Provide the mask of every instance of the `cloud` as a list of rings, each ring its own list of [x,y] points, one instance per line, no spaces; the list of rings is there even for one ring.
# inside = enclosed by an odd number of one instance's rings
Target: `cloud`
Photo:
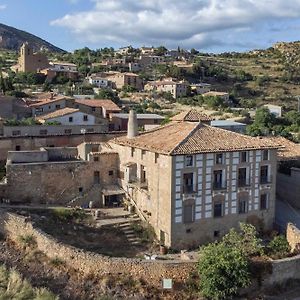
[[[4,10],[8,7],[7,6],[6,4],[0,4],[0,10]]]
[[[131,0],[90,0],[93,4],[93,9],[66,15],[51,22],[51,25],[65,27],[77,36],[80,41],[94,44],[113,43],[121,45],[128,44],[158,45],[162,44],[173,47],[177,45],[199,47],[209,47],[226,43],[226,36],[221,35],[226,31],[231,30],[237,34],[241,34],[246,30],[253,30],[257,24],[300,17],[300,0],[179,0],[145,0],[141,1]]]

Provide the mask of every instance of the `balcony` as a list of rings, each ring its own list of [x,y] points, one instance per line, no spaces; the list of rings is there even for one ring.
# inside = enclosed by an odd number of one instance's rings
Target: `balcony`
[[[146,180],[142,180],[138,178],[131,178],[129,182],[128,181],[128,185],[131,187],[134,187],[142,189],[148,190],[148,181]]]
[[[213,190],[226,190],[227,188],[227,186],[225,182],[214,182],[213,185]]]
[[[261,176],[260,179],[260,184],[271,184],[273,180],[271,179],[273,179],[272,176]]]
[[[192,194],[196,193],[196,185],[183,185],[183,194]]]
[[[250,178],[240,178],[237,183],[238,187],[247,187],[251,186],[251,183]]]

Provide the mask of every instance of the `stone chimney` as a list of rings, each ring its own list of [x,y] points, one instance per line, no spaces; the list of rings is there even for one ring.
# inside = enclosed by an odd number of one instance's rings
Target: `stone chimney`
[[[134,110],[130,110],[129,114],[128,125],[127,134],[127,138],[131,139],[132,138],[138,135],[138,131],[137,116],[135,111]]]

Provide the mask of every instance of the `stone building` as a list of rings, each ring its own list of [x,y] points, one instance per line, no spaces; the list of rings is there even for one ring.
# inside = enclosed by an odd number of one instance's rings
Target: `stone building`
[[[193,117],[186,117],[184,121],[176,121],[148,132],[136,136],[131,132],[130,136],[116,139],[111,145],[119,155],[120,167],[120,182],[123,188],[130,196],[140,214],[144,215],[153,227],[161,242],[167,246],[181,248],[198,245],[218,238],[227,232],[233,227],[237,227],[239,222],[254,218],[263,220],[266,229],[272,228],[275,212],[276,160],[277,145],[273,142],[247,136],[210,126],[201,121],[202,115],[197,118]]]
[[[12,66],[12,70],[16,72],[36,72],[40,70],[48,67],[49,65],[48,59],[46,55],[42,53],[34,53],[32,48],[28,43],[24,43],[21,47],[20,52],[20,54],[17,65]]]
[[[74,149],[48,148],[33,152],[9,152],[7,164],[7,185],[5,197],[13,201],[29,201],[37,203],[56,203],[86,205],[88,201],[93,200],[103,206],[118,205],[123,196],[134,205],[138,213],[152,225],[161,243],[169,247],[178,248],[188,248],[217,239],[234,227],[238,227],[239,222],[253,219],[262,220],[266,229],[272,229],[275,212],[275,198],[277,151],[278,145],[274,141],[251,137],[209,126],[209,118],[193,111],[182,114],[167,125],[139,134],[136,113],[130,112],[128,124],[128,136],[120,137],[106,143],[84,143]]]

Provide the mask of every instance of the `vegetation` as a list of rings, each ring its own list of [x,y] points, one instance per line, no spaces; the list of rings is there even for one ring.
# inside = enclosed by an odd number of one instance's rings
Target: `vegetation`
[[[57,208],[56,208],[54,210],[53,208],[53,213],[54,217],[61,221],[81,221],[87,217],[87,216],[84,210],[78,209]]]
[[[271,240],[267,246],[263,242],[258,236],[257,232],[254,226],[250,224],[240,223],[240,230],[231,229],[229,233],[223,237],[219,243],[212,243],[200,249],[200,257],[198,267],[199,276],[201,277],[200,284],[200,290],[204,296],[213,299],[227,299],[235,295],[239,288],[243,288],[250,284],[251,276],[260,276],[253,270],[252,259],[256,257],[264,258],[267,255],[272,258],[282,258],[290,255],[290,246],[284,236],[276,236]]]
[[[59,298],[44,288],[33,288],[27,280],[22,278],[20,274],[14,269],[8,269],[2,265],[0,265],[0,299],[7,300],[11,299],[28,300],[58,300]]]
[[[30,234],[26,234],[28,235],[22,235],[18,237],[19,241],[24,247],[33,248],[36,246],[36,240],[34,236]]]
[[[41,125],[41,123],[35,119],[33,118],[27,118],[25,119],[20,120],[14,119],[9,119],[5,120],[4,125],[7,126],[28,126],[37,125]]]
[[[201,293],[206,297],[210,299],[227,299],[236,294],[239,288],[247,287],[250,283],[250,277],[249,264],[246,256],[240,248],[231,247],[222,242],[207,245],[201,249],[200,258],[198,266],[198,270],[201,277],[200,286]]]

